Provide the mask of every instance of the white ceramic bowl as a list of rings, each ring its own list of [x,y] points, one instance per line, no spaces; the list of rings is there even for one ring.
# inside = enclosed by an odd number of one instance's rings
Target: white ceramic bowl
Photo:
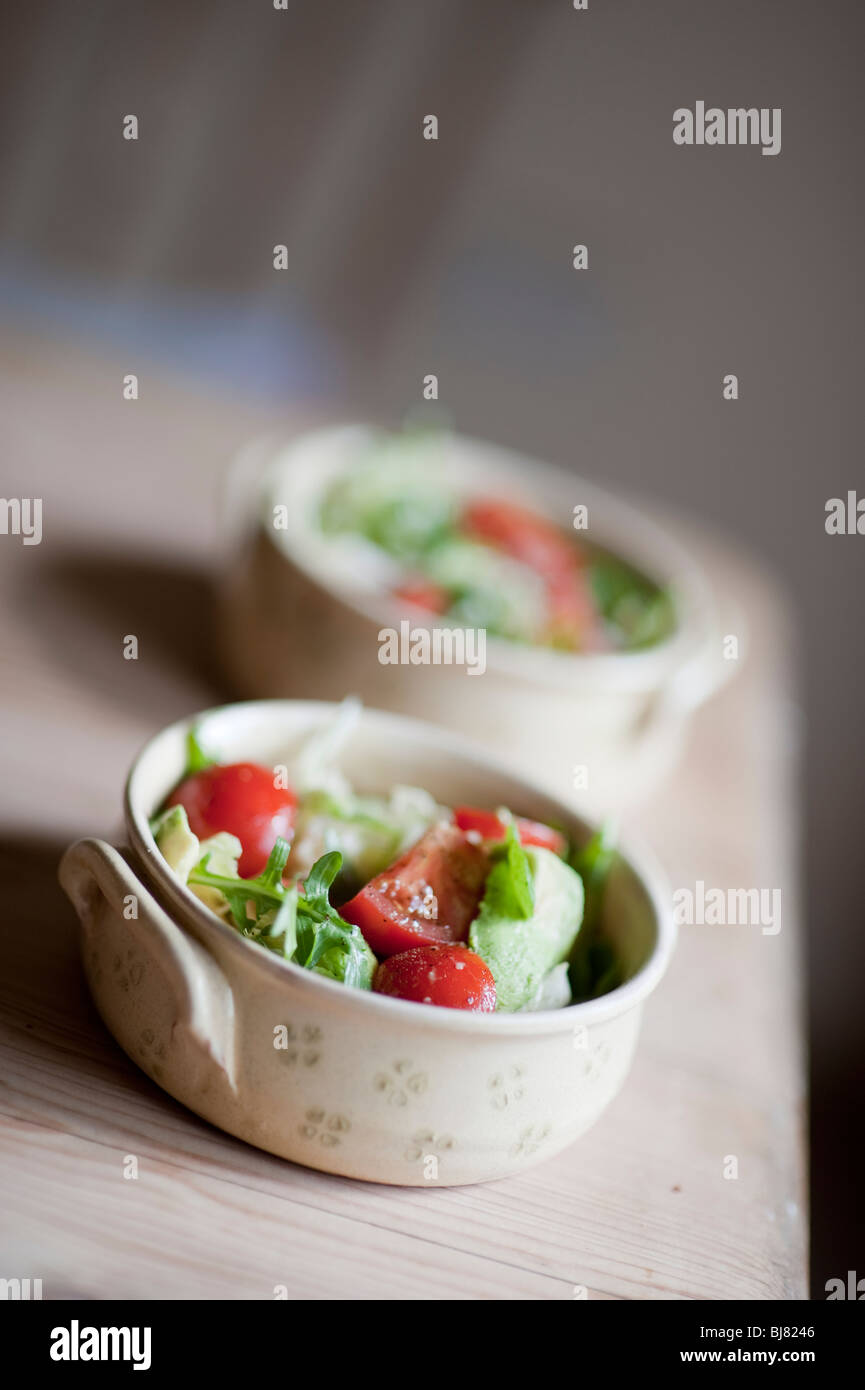
[[[218,639],[234,686],[241,695],[337,699],[350,687],[372,706],[429,719],[481,741],[557,794],[598,813],[643,800],[678,758],[692,711],[717,687],[731,667],[722,660],[720,627],[713,598],[698,566],[667,535],[639,513],[577,477],[480,442],[452,436],[435,466],[444,482],[460,493],[481,493],[517,500],[567,529],[577,503],[588,507],[588,539],[635,566],[654,582],[671,590],[676,610],[676,628],[667,640],[641,652],[573,654],[490,639],[485,674],[470,677],[462,666],[381,665],[378,633],[407,615],[385,593],[371,589],[348,549],[338,565],[332,548],[322,544],[315,520],[322,495],[331,481],[361,462],[374,436],[367,426],[343,426],[309,432],[287,445],[265,440],[248,448],[237,461],[229,482],[228,508],[233,534],[223,578]],[[285,529],[276,530],[267,520],[270,501],[286,503]]]
[[[280,960],[212,915],[169,870],[157,850],[147,822],[185,770],[186,720],[150,740],[133,765],[127,785],[126,816],[131,850],[123,855],[104,843],[85,839],[66,851],[59,876],[83,923],[83,962],[91,992],[107,1026],[131,1058],[169,1094],[222,1129],[297,1163],[358,1178],[401,1185],[449,1185],[492,1179],[522,1169],[564,1148],[592,1125],[624,1082],[636,1041],[643,1002],[664,974],[675,939],[668,892],[653,866],[627,852],[611,874],[604,901],[603,929],[624,964],[626,983],[600,999],[544,1013],[483,1015],[419,1005],[349,988]],[[579,843],[592,831],[563,804],[503,770],[474,746],[448,732],[381,712],[364,711],[342,763],[353,784],[366,791],[387,791],[396,781],[423,785],[444,803],[506,804],[531,817],[559,821]],[[267,701],[225,706],[196,718],[207,745],[224,761],[251,759],[276,765],[308,732],[334,718],[335,707],[324,703]]]

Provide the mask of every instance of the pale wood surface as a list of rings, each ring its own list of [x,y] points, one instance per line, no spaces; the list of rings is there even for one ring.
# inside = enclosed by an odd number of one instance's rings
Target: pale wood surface
[[[138,746],[156,727],[223,694],[210,655],[209,568],[219,561],[216,479],[236,444],[278,422],[271,413],[142,374],[142,400],[123,403],[119,377],[140,365],[87,357],[11,333],[0,341],[0,412],[5,494],[44,497],[44,541],[37,548],[0,536],[2,689],[3,968],[0,974],[0,1093],[1,1275],[43,1278],[45,1297],[268,1298],[283,1284],[291,1297],[515,1299],[632,1298],[805,1297],[805,1237],[801,1027],[798,1000],[796,836],[797,713],[791,701],[785,614],[769,585],[751,567],[708,540],[701,551],[725,590],[735,592],[748,613],[752,651],[736,680],[699,717],[684,763],[633,828],[651,842],[676,886],[781,887],[784,929],[772,937],[753,927],[685,927],[670,975],[647,1007],[639,1052],[624,1091],[593,1131],[569,1151],[520,1177],[472,1189],[402,1190],[364,1185],[294,1167],[233,1140],[184,1111],[133,1067],[103,1028],[87,996],[77,958],[76,921],[54,878],[64,844],[82,834],[117,834],[122,777]],[[121,660],[122,637],[139,635],[140,662]],[[123,1179],[124,1155],[138,1157],[139,1179]],[[730,1155],[739,1161],[736,1181],[722,1176]]]

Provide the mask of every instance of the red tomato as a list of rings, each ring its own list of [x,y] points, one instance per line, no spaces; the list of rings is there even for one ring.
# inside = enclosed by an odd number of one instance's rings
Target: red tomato
[[[209,767],[184,779],[168,798],[166,805],[182,805],[186,810],[191,830],[202,840],[224,830],[239,838],[243,850],[238,865],[238,873],[245,878],[254,877],[261,873],[277,837],[290,838],[295,816],[296,798],[292,790],[275,787],[273,771],[250,762]]]
[[[479,499],[468,504],[462,518],[463,527],[472,535],[503,551],[532,569],[545,580],[547,611],[545,638],[555,644],[578,650],[595,650],[603,646],[596,606],[592,594],[583,552],[575,541],[550,522],[513,503]]]
[[[405,602],[433,613],[444,614],[451,604],[447,592],[430,581],[421,579],[407,581],[393,589],[393,596]]]
[[[463,511],[462,526],[469,534],[498,548],[545,576],[566,574],[577,568],[581,562],[581,555],[575,543],[552,523],[515,504],[491,499],[478,499],[469,503]]]
[[[517,830],[520,841],[524,846],[534,846],[544,848],[558,855],[563,856],[567,849],[567,841],[565,836],[557,830],[543,823],[517,817],[516,824]]]
[[[494,977],[482,958],[461,944],[419,946],[391,957],[380,964],[374,976],[373,990],[393,997],[445,1007],[487,1012],[495,1011],[496,993]]]
[[[492,812],[464,806],[455,808],[454,815],[456,825],[465,832],[475,832],[486,840],[504,839],[506,831],[505,824]],[[566,838],[558,831],[546,824],[522,818],[514,818],[518,836],[522,845],[542,847],[560,855],[564,854],[567,847]]]
[[[600,624],[586,569],[574,568],[571,572],[547,577],[546,583],[549,632],[551,639],[564,641],[567,645],[580,649],[596,649],[601,643]]]
[[[340,916],[359,927],[372,950],[379,956],[390,956],[414,946],[459,941],[466,937],[470,923],[476,915],[489,866],[482,848],[470,842],[457,826],[443,823],[433,827],[401,858],[365,886],[354,898],[340,908]]]

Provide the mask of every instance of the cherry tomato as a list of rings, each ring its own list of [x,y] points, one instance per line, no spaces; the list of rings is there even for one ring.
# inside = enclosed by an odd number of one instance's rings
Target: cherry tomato
[[[487,857],[479,846],[470,842],[456,825],[443,823],[431,828],[406,854],[370,882],[357,895],[339,909],[341,917],[359,927],[372,950],[379,956],[390,956],[416,945],[463,941],[477,912],[489,866]]]
[[[409,580],[393,589],[393,597],[430,612],[438,614],[444,614],[451,604],[446,591],[430,581],[419,579]]]
[[[487,1012],[495,1011],[496,1004],[496,989],[493,975],[481,957],[461,944],[419,946],[390,957],[379,965],[373,980],[373,990],[393,997],[445,1007]]]
[[[468,503],[462,514],[462,528],[471,535],[505,552],[544,576],[568,574],[579,566],[582,557],[576,544],[552,523],[515,504],[491,499],[477,499]]]
[[[273,770],[251,763],[240,763],[206,768],[183,780],[168,798],[166,805],[182,805],[186,810],[191,830],[202,840],[225,830],[241,841],[242,852],[238,865],[238,874],[245,878],[254,877],[261,873],[277,837],[290,839],[295,817],[296,795],[290,790],[275,787]]]
[[[478,833],[483,840],[498,840],[504,838],[506,831],[505,823],[493,812],[460,805],[454,812],[455,823],[462,831]],[[546,824],[522,818],[515,818],[515,825],[520,842],[525,846],[535,846],[547,849],[562,856],[568,847],[565,836]]]

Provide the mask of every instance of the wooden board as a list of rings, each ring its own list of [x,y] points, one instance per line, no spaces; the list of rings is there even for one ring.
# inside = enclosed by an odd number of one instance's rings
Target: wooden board
[[[211,659],[208,572],[220,559],[216,478],[236,444],[278,422],[261,411],[143,376],[142,400],[122,402],[119,366],[12,335],[0,341],[0,402],[8,494],[43,497],[45,538],[38,548],[0,537],[2,693],[3,960],[0,982],[0,1160],[2,1273],[40,1278],[49,1297],[270,1298],[281,1284],[291,1297],[417,1299],[732,1298],[804,1298],[806,1260],[796,858],[797,713],[792,703],[784,610],[764,579],[738,557],[704,537],[700,550],[724,591],[737,594],[751,628],[750,653],[735,681],[699,716],[685,760],[658,797],[628,825],[652,843],[676,887],[779,887],[783,930],[771,936],[756,926],[685,926],[671,973],[647,1007],[641,1044],[624,1091],[594,1129],[571,1150],[520,1177],[470,1189],[404,1190],[364,1185],[291,1166],[229,1138],[183,1110],[136,1070],[105,1032],[86,994],[77,956],[76,921],[54,878],[64,843],[87,833],[113,835],[119,823],[122,778],[138,746],[156,727],[223,694]],[[139,635],[140,662],[122,661],[122,638]],[[139,1162],[137,1179],[123,1177],[129,1154]]]

